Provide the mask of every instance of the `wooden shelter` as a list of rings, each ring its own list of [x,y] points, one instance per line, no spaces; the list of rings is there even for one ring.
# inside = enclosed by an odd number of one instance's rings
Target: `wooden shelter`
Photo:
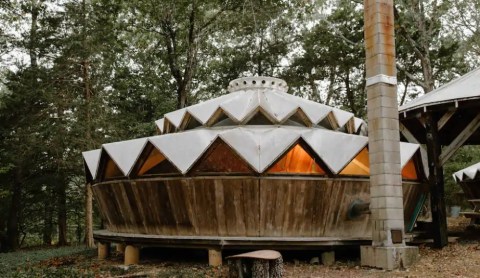
[[[128,245],[183,246],[218,250],[231,247],[311,248],[326,245],[360,244],[371,241],[372,232],[368,214],[352,215],[351,210],[357,202],[368,203],[370,190],[369,173],[368,137],[364,136],[365,123],[347,112],[287,94],[287,85],[283,80],[267,77],[252,77],[233,80],[229,87],[229,94],[195,105],[169,113],[156,122],[160,135],[107,144],[98,149],[83,153],[88,181],[93,184],[93,191],[106,229],[94,233],[95,239],[101,243],[116,242]],[[404,218],[407,232],[412,229],[426,195],[425,175],[418,144],[400,143],[403,182]]]
[[[426,144],[426,150],[422,148],[422,153],[427,153],[432,215],[434,229],[433,233],[435,245],[440,248],[448,244],[447,235],[446,212],[444,196],[444,183],[443,166],[454,153],[463,145],[480,145],[480,67],[425,95],[414,100],[399,108],[400,128],[403,139],[409,142],[422,144]]]

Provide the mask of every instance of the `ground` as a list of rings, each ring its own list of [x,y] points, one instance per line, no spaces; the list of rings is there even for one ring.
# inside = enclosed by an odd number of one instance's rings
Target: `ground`
[[[97,261],[96,256],[96,250],[69,246],[71,247],[26,250],[14,253],[0,254],[0,277],[139,277],[228,277],[228,270],[226,266],[216,268],[207,266],[206,252],[202,250],[184,250],[150,249],[142,250],[142,265],[126,267],[122,266],[122,255],[114,253],[112,257],[104,261]],[[480,230],[478,226],[472,229],[467,229],[468,219],[461,217],[456,219],[449,218],[449,230],[451,244],[441,250],[431,248],[428,242],[419,244],[420,258],[418,262],[409,269],[389,272],[385,271],[360,267],[358,248],[351,249],[337,250],[337,261],[332,267],[309,263],[312,257],[319,256],[319,251],[299,252],[282,252],[285,260],[286,277],[436,277],[480,277]]]

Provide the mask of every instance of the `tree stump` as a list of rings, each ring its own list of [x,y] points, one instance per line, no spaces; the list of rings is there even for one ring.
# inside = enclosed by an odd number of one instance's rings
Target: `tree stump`
[[[246,278],[250,277],[255,278],[280,278],[284,276],[283,260],[281,255],[279,252],[271,250],[260,250],[227,257],[229,269],[229,277],[236,278]]]

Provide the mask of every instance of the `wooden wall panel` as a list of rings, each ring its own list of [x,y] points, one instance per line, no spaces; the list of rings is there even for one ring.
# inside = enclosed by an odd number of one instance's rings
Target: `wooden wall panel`
[[[238,178],[206,177],[144,180],[105,183],[94,185],[94,193],[103,217],[107,223],[107,228],[114,232],[172,235],[222,236],[307,237],[370,238],[371,228],[368,214],[352,220],[348,220],[348,209],[350,204],[357,199],[369,202],[369,182],[364,180],[330,179],[268,178],[244,177]],[[416,184],[404,184],[405,217],[407,224],[410,219],[424,186]]]

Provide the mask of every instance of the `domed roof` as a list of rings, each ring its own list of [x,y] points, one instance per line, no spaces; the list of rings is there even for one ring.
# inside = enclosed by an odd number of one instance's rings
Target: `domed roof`
[[[264,173],[295,147],[301,145],[302,149],[312,161],[309,167],[320,164],[323,172],[329,176],[340,174],[358,156],[367,150],[368,137],[363,136],[365,125],[362,120],[354,117],[352,113],[290,95],[286,93],[288,88],[284,80],[268,77],[250,77],[233,80],[228,87],[229,94],[195,105],[166,114],[164,118],[155,122],[161,135],[106,144],[99,149],[83,153],[88,179],[99,181],[103,180],[101,172],[110,171],[112,177],[133,178],[163,162],[168,163],[169,170],[185,176],[217,145],[221,143],[225,154],[229,152],[254,172],[259,174]],[[419,145],[401,142],[401,168],[405,167],[419,149]],[[363,169],[368,172],[368,162],[363,161]]]
[[[352,113],[322,104],[291,95],[287,93],[288,87],[285,81],[270,77],[249,77],[232,80],[228,88],[229,94],[165,114],[165,117],[155,122],[160,133],[171,133],[201,127],[209,127],[222,126],[262,124],[283,125],[294,125],[310,127],[321,127],[333,130],[354,134],[365,132],[364,121],[355,117]]]

